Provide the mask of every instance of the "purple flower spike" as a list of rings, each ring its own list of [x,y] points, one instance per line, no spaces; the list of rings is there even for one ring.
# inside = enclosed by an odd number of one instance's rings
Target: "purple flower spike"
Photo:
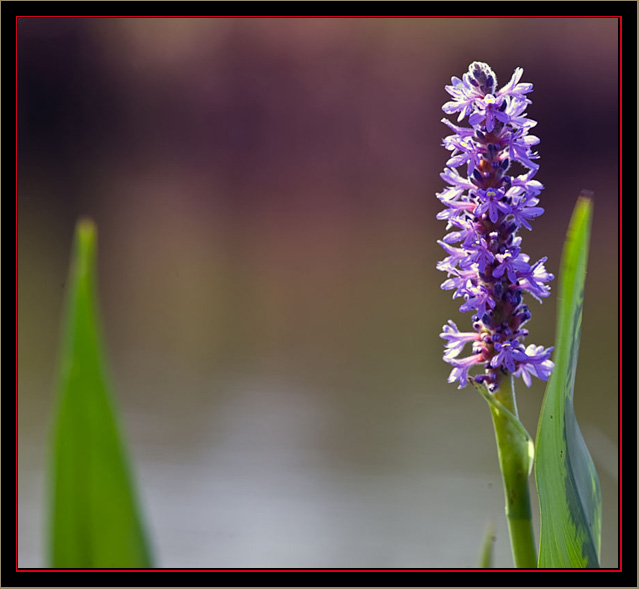
[[[469,368],[481,364],[485,371],[475,377],[477,382],[484,382],[492,392],[497,390],[503,377],[510,374],[521,376],[527,386],[531,385],[531,375],[547,381],[555,364],[549,359],[553,348],[522,344],[528,332],[523,326],[531,316],[522,294],[529,293],[538,300],[549,295],[551,289],[547,284],[554,276],[545,269],[543,258],[531,266],[529,256],[520,250],[522,238],[516,233],[521,227],[532,230],[530,222],[545,212],[538,204],[543,185],[534,178],[539,167],[535,160],[540,156],[531,149],[539,143],[539,138],[528,133],[537,123],[527,117],[525,111],[531,101],[525,96],[533,90],[532,84],[520,82],[524,70],[517,68],[506,86],[498,89],[496,75],[486,63],[473,62],[461,79],[454,77],[446,90],[452,98],[442,108],[447,115],[458,114],[457,123],[467,118],[468,128],[441,119],[454,133],[443,140],[443,146],[451,152],[441,178],[449,185],[437,197],[446,208],[436,217],[447,222],[447,231],[453,229],[439,243],[448,256],[436,266],[449,275],[442,285],[443,290],[454,290],[452,298],[462,298],[461,312],[472,311],[473,332],[460,332],[452,320],[444,327],[441,337],[447,341],[444,360],[453,366],[448,382],[458,381],[461,389],[467,384]],[[524,173],[517,176],[506,175],[513,162],[524,168]],[[472,355],[462,359],[457,358],[466,344],[472,344]],[[467,176],[459,173],[466,168]]]

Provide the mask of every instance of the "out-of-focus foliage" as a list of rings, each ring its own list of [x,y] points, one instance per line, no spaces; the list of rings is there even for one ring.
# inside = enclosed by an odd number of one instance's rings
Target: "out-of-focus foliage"
[[[152,564],[132,482],[127,453],[120,430],[119,421],[111,393],[101,344],[95,286],[96,228],[90,220],[80,220],[77,227],[69,277],[63,340],[58,377],[58,406],[52,436],[50,503],[50,565],[56,568],[147,568]]]

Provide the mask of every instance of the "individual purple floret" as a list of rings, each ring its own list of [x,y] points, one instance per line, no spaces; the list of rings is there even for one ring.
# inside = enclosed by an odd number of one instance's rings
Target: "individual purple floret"
[[[522,344],[529,331],[522,327],[532,316],[523,301],[524,291],[539,300],[549,295],[550,287],[546,284],[555,277],[544,268],[545,257],[531,265],[529,256],[521,251],[521,237],[516,234],[521,226],[531,231],[530,221],[544,213],[537,198],[544,186],[534,178],[539,166],[534,162],[539,157],[532,149],[540,140],[529,132],[537,123],[526,117],[525,111],[530,101],[525,97],[533,88],[532,84],[519,83],[524,70],[517,68],[508,84],[498,90],[496,75],[486,63],[473,62],[461,80],[453,76],[451,85],[445,88],[453,99],[442,106],[446,114],[458,113],[457,122],[467,118],[471,127],[461,127],[441,119],[455,133],[445,138],[442,145],[452,153],[441,176],[449,186],[436,196],[446,208],[436,217],[447,222],[448,234],[439,242],[448,256],[436,266],[449,275],[441,288],[454,291],[453,298],[462,298],[461,312],[473,311],[473,332],[460,332],[454,322],[449,321],[439,336],[448,341],[443,359],[453,366],[448,382],[458,381],[461,389],[467,384],[469,369],[476,365],[483,366],[484,372],[474,377],[476,382],[485,383],[492,393],[497,390],[503,377],[508,375],[521,376],[528,387],[531,383],[531,374],[547,381],[554,366],[549,356],[554,348]],[[506,174],[514,161],[529,171],[514,177]],[[467,343],[472,345],[472,355],[463,358],[458,357]],[[463,166],[466,176],[457,171]]]

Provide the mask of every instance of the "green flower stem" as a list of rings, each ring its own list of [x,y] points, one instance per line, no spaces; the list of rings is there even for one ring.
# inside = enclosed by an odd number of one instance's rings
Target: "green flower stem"
[[[515,568],[537,568],[537,557],[533,531],[528,483],[531,457],[523,457],[520,450],[521,446],[513,437],[512,418],[491,403],[490,408],[493,420],[499,460],[504,486],[506,500],[505,509],[508,525]],[[494,396],[498,402],[518,419],[518,414],[515,399],[513,376],[504,380]]]

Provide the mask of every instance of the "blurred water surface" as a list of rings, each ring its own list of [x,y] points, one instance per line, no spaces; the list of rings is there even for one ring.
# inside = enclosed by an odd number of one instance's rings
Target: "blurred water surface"
[[[115,389],[160,567],[474,567],[485,522],[497,522],[496,566],[511,566],[501,486],[489,413],[477,394],[448,385],[439,331],[448,318],[466,324],[435,268],[445,227],[435,219],[446,151],[441,147],[443,86],[478,58],[492,64],[502,85],[518,65],[535,85],[529,116],[539,121],[543,215],[524,236],[524,250],[557,273],[566,225],[580,188],[595,190],[595,211],[575,407],[601,477],[604,504],[602,566],[617,566],[617,226],[617,23],[602,19],[20,19],[18,30],[19,135],[18,254],[19,566],[44,566],[44,477],[60,319],[73,226],[79,215],[90,214],[98,223],[100,292],[105,336]],[[532,300],[531,343],[553,345],[556,297],[539,304]],[[529,390],[520,384],[518,399],[522,420],[534,435],[544,387],[536,382]],[[523,33],[545,41],[532,46],[514,43]],[[452,33],[464,40],[450,45]]]

